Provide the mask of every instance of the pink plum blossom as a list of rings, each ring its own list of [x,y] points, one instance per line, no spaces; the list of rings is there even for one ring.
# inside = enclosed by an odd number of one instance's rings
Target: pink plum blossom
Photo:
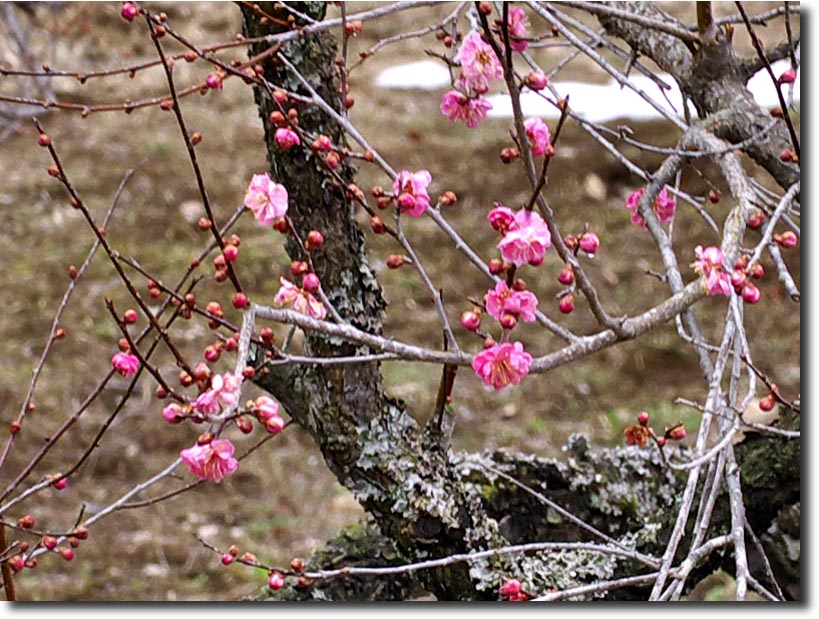
[[[440,107],[441,112],[451,121],[460,120],[464,121],[468,128],[475,128],[482,121],[486,119],[487,112],[493,107],[489,101],[481,97],[471,98],[456,90],[451,90],[443,95]]]
[[[431,181],[431,174],[426,170],[411,172],[405,170],[398,174],[393,185],[393,191],[401,211],[412,217],[418,217],[424,214],[430,205],[430,198],[426,190]]]
[[[269,226],[277,219],[284,216],[288,209],[288,194],[285,187],[272,181],[267,173],[254,175],[244,198],[244,205],[253,212],[258,224],[262,226]]]
[[[551,234],[546,224],[539,214],[522,209],[515,216],[515,222],[499,243],[498,246],[504,259],[518,266],[529,263],[535,266],[542,263],[546,250],[551,246]]]
[[[489,81],[503,78],[503,69],[501,64],[490,45],[483,41],[479,32],[473,29],[464,39],[458,54],[462,69],[462,76],[466,85],[476,93],[482,94],[488,91]]]
[[[234,447],[230,441],[225,439],[218,439],[204,445],[198,445],[181,451],[180,456],[192,473],[201,479],[211,480],[219,484],[225,476],[236,471],[238,467],[238,461],[233,457]]]
[[[504,235],[515,223],[515,214],[509,207],[499,204],[495,208],[490,211],[487,217],[491,225],[494,229]]]
[[[534,294],[528,291],[519,291],[509,288],[505,281],[500,280],[496,285],[494,289],[487,292],[485,298],[486,311],[499,321],[504,314],[510,314],[527,322],[534,322],[538,299]]]
[[[274,302],[280,305],[290,305],[297,312],[304,314],[313,318],[322,319],[326,318],[326,309],[321,301],[309,292],[296,286],[284,277],[280,278],[281,287],[274,298]]]
[[[239,399],[243,377],[239,375],[228,373],[220,375],[216,375],[212,378],[210,388],[199,395],[192,405],[199,412],[206,416],[217,413],[223,408],[230,408],[236,405]]]
[[[732,287],[730,275],[724,270],[724,257],[722,252],[719,248],[712,246],[704,249],[699,244],[695,249],[695,254],[698,260],[691,264],[696,272],[704,276],[703,286],[709,295],[723,295],[730,296]]]
[[[528,24],[527,17],[523,9],[519,8],[510,8],[508,12],[508,30],[510,35],[510,46],[514,51],[523,52],[528,48],[528,42],[520,39],[524,39],[528,38]]]
[[[517,384],[528,372],[533,357],[524,351],[523,345],[519,342],[498,344],[486,349],[476,356],[472,365],[474,371],[483,381],[488,386],[492,386],[497,392],[510,384]]]
[[[550,141],[550,134],[548,126],[538,117],[532,117],[524,120],[524,125],[531,147],[533,156],[541,156],[546,152],[547,148],[551,146]]]
[[[676,200],[668,194],[667,189],[664,187],[659,193],[653,205],[653,209],[661,223],[669,222],[674,216],[676,205]],[[627,200],[627,207],[632,213],[632,223],[647,229],[644,219],[639,215],[638,210],[639,203],[645,192],[645,188],[640,188],[629,196]]]
[[[274,139],[279,146],[284,150],[288,150],[292,147],[300,144],[301,142],[297,133],[291,129],[282,127],[277,129],[274,135]]]
[[[112,357],[112,365],[118,373],[125,377],[132,375],[136,372],[140,364],[138,357],[132,354],[128,353],[119,352]]]

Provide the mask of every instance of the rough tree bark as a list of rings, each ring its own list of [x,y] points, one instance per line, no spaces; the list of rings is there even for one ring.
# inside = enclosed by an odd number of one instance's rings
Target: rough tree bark
[[[682,91],[694,104],[700,117],[712,120],[714,125],[710,129],[719,137],[735,144],[755,137],[772,122],[768,111],[760,107],[747,87],[747,81],[760,66],[757,58],[741,58],[734,53],[730,33],[710,23],[701,37],[703,43],[694,51],[674,36],[619,18],[601,15],[598,19],[608,33],[623,39],[633,50],[652,59],[659,67],[674,78]],[[780,186],[787,189],[801,178],[799,164],[780,161],[779,155],[782,151],[791,149],[792,145],[785,123],[781,122],[765,135],[752,140],[745,150],[752,159],[770,173]],[[650,2],[614,2],[610,5],[631,13],[673,23],[678,26],[682,24]]]
[[[506,472],[622,542],[645,553],[661,553],[684,479],[663,467],[656,452],[629,448],[590,451],[581,439],[574,440],[567,463],[499,452],[481,455],[455,453],[442,444],[437,433],[420,427],[407,412],[407,405],[385,394],[378,363],[265,368],[263,359],[256,359],[257,383],[280,400],[292,418],[312,435],[332,472],[372,516],[375,527],[342,536],[314,557],[312,567],[337,566],[338,553],[359,564],[396,564],[532,541],[597,541],[528,494],[488,470],[487,466]],[[380,335],[385,301],[367,259],[362,233],[355,223],[353,208],[342,187],[307,148],[293,155],[276,147],[268,117],[277,104],[259,87],[254,93],[265,130],[271,176],[289,189],[291,218],[299,234],[321,229],[327,241],[313,256],[322,286],[342,317],[361,329]],[[502,579],[517,576],[529,590],[561,589],[601,579],[648,571],[632,561],[583,552],[559,552],[502,557],[423,572],[395,579],[348,578],[316,583],[303,590],[285,590],[279,595],[292,599],[398,599],[417,593],[417,585],[444,600],[495,600]],[[799,500],[799,442],[757,436],[750,443],[759,445],[742,460],[744,480],[746,465],[765,492],[749,492],[757,503],[748,510],[758,535],[767,530],[781,508]],[[335,65],[336,43],[329,33],[316,33],[287,44],[281,51],[328,103],[341,110]],[[320,334],[306,334],[304,344],[307,354],[328,357],[372,352]],[[305,106],[299,108],[300,127],[344,143],[341,128],[317,109]],[[267,80],[304,94],[304,88],[283,66],[272,59],[263,64]],[[248,36],[276,33],[280,27],[243,5],[245,31]],[[325,3],[307,1],[298,8],[315,19],[323,18]],[[612,593],[610,599],[645,599],[645,590],[623,589]],[[336,170],[347,183],[354,181],[354,168],[346,162]],[[286,19],[287,15],[273,3],[259,3],[266,13]],[[301,259],[298,247],[290,241],[286,247],[292,259]],[[793,175],[792,169],[772,166],[773,174]],[[249,49],[252,56],[266,49],[262,43]],[[728,530],[727,507],[718,519]],[[771,471],[771,453],[781,458]],[[703,575],[716,567],[711,564],[702,567]]]

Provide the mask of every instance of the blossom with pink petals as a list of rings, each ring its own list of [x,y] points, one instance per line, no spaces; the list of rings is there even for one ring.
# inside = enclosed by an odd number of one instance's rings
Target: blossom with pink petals
[[[487,100],[481,97],[471,98],[456,90],[451,90],[443,95],[440,107],[441,112],[451,121],[459,120],[463,120],[468,128],[475,128],[482,121],[486,119],[487,112],[493,108],[492,104]]]
[[[521,209],[515,216],[515,221],[498,245],[504,259],[516,265],[521,266],[528,263],[536,266],[542,263],[546,251],[551,245],[551,235],[548,227],[540,215],[534,212]]]
[[[510,384],[517,384],[528,372],[533,357],[524,351],[523,345],[519,342],[499,344],[486,349],[477,355],[473,361],[472,368],[487,386],[492,386],[497,392]]]
[[[112,365],[118,373],[125,377],[129,376],[135,373],[139,367],[139,359],[134,354],[119,352],[112,357]]]
[[[219,484],[225,476],[236,471],[238,467],[238,460],[233,457],[234,447],[228,439],[217,439],[208,444],[195,446],[181,451],[180,456],[192,473],[201,479],[211,480]]]
[[[653,205],[653,210],[662,224],[673,219],[675,213],[676,203],[675,198],[669,195],[665,186],[659,193]],[[627,207],[632,213],[632,223],[647,229],[644,219],[639,215],[638,210],[639,203],[645,192],[645,188],[640,188],[629,196],[627,200]]]
[[[458,56],[462,69],[462,76],[467,87],[479,94],[487,93],[489,86],[489,81],[503,78],[503,68],[491,46],[482,39],[478,31],[472,30],[463,40]]]
[[[291,129],[283,127],[277,129],[274,135],[274,139],[279,146],[284,150],[288,150],[292,147],[300,144],[301,142],[297,133]]]
[[[527,17],[523,9],[519,8],[510,8],[508,12],[508,30],[510,35],[510,46],[514,51],[523,52],[528,48],[528,42],[524,39],[528,38],[528,22]]]
[[[431,174],[426,170],[420,170],[413,173],[405,170],[397,175],[393,185],[393,191],[401,211],[412,217],[418,217],[424,214],[430,205],[430,198],[426,190],[431,181]]]
[[[548,126],[538,117],[531,117],[524,121],[525,130],[531,146],[531,151],[533,156],[542,156],[550,146],[550,134]]]
[[[280,305],[290,305],[295,311],[317,319],[324,319],[326,316],[326,309],[321,301],[309,292],[296,286],[285,278],[280,278],[281,287],[274,298],[274,302]]]
[[[244,205],[253,212],[258,224],[262,226],[269,226],[277,219],[284,216],[288,209],[288,194],[285,187],[272,181],[267,173],[258,175],[254,175],[244,198]]]
[[[521,291],[510,289],[506,283],[501,280],[496,285],[494,289],[487,292],[485,296],[485,303],[487,312],[499,321],[504,314],[509,314],[517,318],[521,318],[527,322],[534,322],[538,301],[534,294],[528,291]]]
[[[703,282],[703,286],[709,295],[723,295],[730,296],[732,287],[730,275],[724,270],[724,257],[722,252],[718,247],[712,246],[704,249],[699,244],[695,249],[695,254],[698,260],[691,264],[696,272],[704,276]]]
[[[212,378],[210,388],[200,394],[192,404],[194,409],[205,416],[209,416],[218,412],[223,408],[230,408],[236,405],[239,399],[243,377],[232,373],[227,373],[220,375],[216,375]]]
[[[502,234],[506,234],[515,225],[515,214],[509,207],[495,203],[498,205],[489,212],[487,218],[494,229]]]

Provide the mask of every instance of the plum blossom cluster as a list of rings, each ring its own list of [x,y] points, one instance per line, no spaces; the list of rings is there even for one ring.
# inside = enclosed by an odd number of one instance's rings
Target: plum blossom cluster
[[[551,234],[546,224],[539,214],[525,209],[515,212],[507,206],[497,204],[486,216],[492,227],[502,235],[498,248],[505,263],[498,260],[490,262],[490,268],[494,274],[501,274],[505,269],[508,273],[507,281],[501,280],[485,294],[483,309],[500,324],[503,331],[503,339],[499,344],[491,337],[484,335],[484,350],[474,357],[472,367],[478,377],[488,386],[499,391],[510,384],[516,385],[528,374],[532,361],[531,355],[526,352],[521,342],[508,342],[509,335],[519,321],[532,322],[536,319],[538,300],[535,294],[528,290],[525,281],[514,278],[514,269],[527,264],[535,266],[542,264],[546,251],[551,245]],[[462,325],[470,331],[479,332],[481,321],[481,308],[465,311],[461,317]],[[499,263],[500,268],[494,268],[493,263]]]
[[[665,223],[673,219],[675,213],[676,201],[674,197],[669,195],[665,186],[658,194],[653,205],[653,209],[657,217],[661,223]],[[639,203],[645,192],[645,188],[642,188],[632,193],[627,199],[626,205],[632,214],[631,222],[647,230],[647,226],[644,219],[638,212]]]
[[[470,128],[474,128],[485,119],[488,111],[492,109],[491,103],[481,96],[489,91],[489,82],[503,78],[503,68],[492,47],[482,39],[481,35],[477,30],[473,30],[464,38],[457,57],[461,65],[461,72],[454,89],[444,94],[440,107],[442,113],[451,121],[461,120]]]

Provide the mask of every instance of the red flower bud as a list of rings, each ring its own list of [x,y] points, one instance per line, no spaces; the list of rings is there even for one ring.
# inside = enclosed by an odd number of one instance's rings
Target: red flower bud
[[[132,324],[136,323],[138,319],[138,315],[136,311],[132,309],[128,309],[123,315],[123,322],[126,324]]]
[[[240,292],[238,292],[233,295],[232,302],[233,306],[237,309],[245,309],[248,305],[248,300],[245,294]]]
[[[566,264],[564,268],[560,272],[557,279],[560,283],[564,285],[571,285],[574,281],[574,275],[572,266],[570,264]]]
[[[468,330],[473,332],[480,328],[481,320],[481,314],[473,310],[469,310],[462,313],[461,318],[461,324]]]
[[[228,262],[233,262],[237,259],[239,254],[239,248],[233,245],[226,245],[223,250],[224,259]]]
[[[381,218],[377,216],[373,216],[370,221],[370,226],[372,230],[375,234],[383,234],[386,230],[386,226],[384,222]]]
[[[765,220],[765,216],[763,212],[757,210],[749,216],[748,221],[748,227],[752,229],[757,229],[761,228]]]
[[[674,440],[683,440],[686,436],[686,432],[684,426],[681,424],[679,424],[666,431],[665,436],[667,439]]]
[[[780,234],[778,233],[773,235],[775,242],[784,248],[792,248],[797,246],[798,242],[798,237],[795,232],[788,230]]]
[[[457,201],[457,195],[452,191],[446,191],[440,196],[440,201],[443,206],[450,206],[454,205]]]
[[[278,590],[283,587],[285,582],[284,577],[280,571],[274,571],[270,573],[268,585],[271,590]]]
[[[649,415],[647,412],[643,411],[639,413],[638,414],[637,419],[639,424],[644,427],[648,425],[649,421]]]
[[[575,307],[573,295],[569,294],[562,297],[559,302],[559,311],[564,314],[568,314],[572,313]]]
[[[304,276],[302,281],[302,285],[303,289],[309,292],[314,293],[319,290],[320,285],[320,281],[318,277],[315,273],[309,273]]]
[[[548,84],[547,76],[541,71],[535,71],[526,75],[524,79],[524,83],[530,90],[537,91],[543,90]]]
[[[776,399],[773,393],[769,393],[768,395],[762,398],[759,402],[758,406],[762,411],[769,412],[773,410],[776,405]]]
[[[315,230],[311,230],[308,234],[305,240],[304,246],[307,251],[311,251],[318,248],[322,246],[324,242],[324,238],[321,232]]]
[[[796,72],[793,68],[789,68],[780,75],[778,79],[778,84],[790,84],[795,82],[796,78]]]
[[[405,262],[404,256],[398,255],[393,255],[388,256],[386,263],[388,268],[393,269],[397,269],[401,267]]]

